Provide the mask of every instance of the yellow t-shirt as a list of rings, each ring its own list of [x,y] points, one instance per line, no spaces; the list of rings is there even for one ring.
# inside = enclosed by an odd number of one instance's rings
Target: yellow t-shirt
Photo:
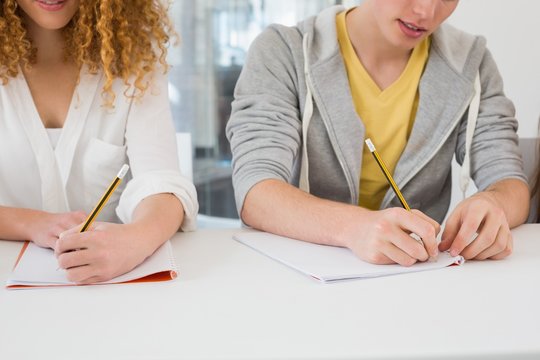
[[[357,56],[348,36],[345,19],[346,12],[342,12],[336,17],[338,40],[340,45],[340,49],[346,68],[352,96],[356,111],[362,120],[366,130],[366,138],[371,138],[379,153],[392,174],[399,159],[406,145],[414,123],[419,100],[418,85],[429,55],[430,40],[427,38],[415,47],[403,72],[395,82],[382,91],[372,79]],[[383,198],[389,187],[387,180],[367,147],[363,145],[362,164],[360,182],[360,188],[359,205],[373,210],[379,209]]]

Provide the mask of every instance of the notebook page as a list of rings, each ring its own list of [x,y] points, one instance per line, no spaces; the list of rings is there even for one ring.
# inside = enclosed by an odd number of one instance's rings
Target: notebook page
[[[67,279],[65,270],[58,268],[58,263],[53,250],[39,247],[33,243],[29,243],[27,248],[11,275],[6,284],[8,287],[14,285],[37,286],[76,285]],[[146,276],[158,273],[165,272],[169,273],[170,279],[174,279],[177,275],[177,270],[172,251],[170,242],[167,241],[142,263],[128,273],[122,275],[100,284],[118,283],[126,282],[146,277]]]
[[[234,239],[294,269],[324,282],[361,278],[368,278],[437,269],[454,264],[461,264],[465,261],[461,256],[453,257],[446,253],[440,253],[437,262],[425,262],[417,263],[410,267],[405,267],[397,264],[389,265],[377,265],[362,261],[353,254],[349,249],[309,243],[263,232],[249,232],[234,235]]]

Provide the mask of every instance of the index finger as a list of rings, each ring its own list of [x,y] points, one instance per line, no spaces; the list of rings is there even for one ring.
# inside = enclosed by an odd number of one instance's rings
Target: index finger
[[[464,218],[457,234],[452,243],[450,247],[450,252],[451,256],[456,256],[460,254],[475,238],[478,234],[478,231],[483,220],[484,220],[484,216],[477,214],[470,216]]]
[[[83,249],[87,247],[89,243],[89,237],[92,235],[88,233],[79,233],[77,230],[73,233],[67,234],[63,233],[61,237],[57,240],[55,248],[55,252],[56,256],[58,256],[63,253],[78,250]]]
[[[411,212],[412,212],[416,215],[417,215],[421,217],[425,220],[427,221],[434,227],[436,235],[438,235],[441,229],[441,225],[436,221],[427,215],[420,211],[416,209],[412,209]]]
[[[437,229],[432,222],[426,219],[427,216],[420,216],[418,211],[410,212],[406,213],[410,216],[405,216],[403,219],[407,221],[402,224],[404,225],[403,229],[415,234],[420,237],[429,256],[434,257],[438,256],[438,247],[436,237]]]
[[[72,234],[77,233],[79,233],[84,224],[84,222],[82,222],[74,226],[69,229],[64,231],[57,236],[60,238],[63,236]],[[85,231],[89,231],[95,229],[96,223],[94,223]]]

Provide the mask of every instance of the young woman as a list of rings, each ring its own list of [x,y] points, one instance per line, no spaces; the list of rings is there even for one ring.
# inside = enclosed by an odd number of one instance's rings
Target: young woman
[[[513,104],[504,96],[501,78],[483,39],[442,24],[458,6],[458,0],[365,0],[350,11],[340,7],[330,8],[294,27],[274,25],[261,34],[253,44],[235,90],[235,100],[227,131],[233,154],[233,178],[238,209],[244,222],[256,228],[311,242],[348,247],[361,258],[371,262],[410,265],[446,250],[469,259],[502,259],[512,252],[511,228],[524,222],[527,215],[529,194],[518,147]],[[462,202],[449,216],[439,246],[435,238],[449,205],[451,185],[451,163],[454,153],[465,166],[481,191]],[[413,210],[409,212],[403,209],[368,149],[363,146],[365,138],[371,138]],[[419,234],[425,246],[411,238],[411,233]]]
[[[165,55],[171,27],[160,1],[148,0],[125,1],[121,0],[4,0],[0,6],[0,137],[0,239],[31,240],[40,246],[54,249],[60,266],[65,269],[70,280],[80,283],[90,283],[104,281],[129,271],[139,264],[177,231],[193,229],[198,206],[193,185],[180,175],[174,132],[168,101]],[[124,163],[131,165],[128,177],[114,193],[89,232],[79,233],[80,226]]]

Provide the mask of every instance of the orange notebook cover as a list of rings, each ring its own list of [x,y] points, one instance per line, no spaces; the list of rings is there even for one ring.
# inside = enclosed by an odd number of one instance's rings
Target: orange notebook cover
[[[14,268],[10,277],[6,283],[6,288],[11,289],[40,288],[44,287],[65,286],[74,286],[78,284],[69,281],[66,277],[65,269],[58,269],[58,264],[55,256],[53,250],[42,248],[30,242],[26,242],[23,246],[16,261]],[[105,284],[166,281],[175,279],[178,273],[172,252],[171,243],[167,241],[142,263],[128,273],[124,274],[105,282],[97,283],[95,285]]]

